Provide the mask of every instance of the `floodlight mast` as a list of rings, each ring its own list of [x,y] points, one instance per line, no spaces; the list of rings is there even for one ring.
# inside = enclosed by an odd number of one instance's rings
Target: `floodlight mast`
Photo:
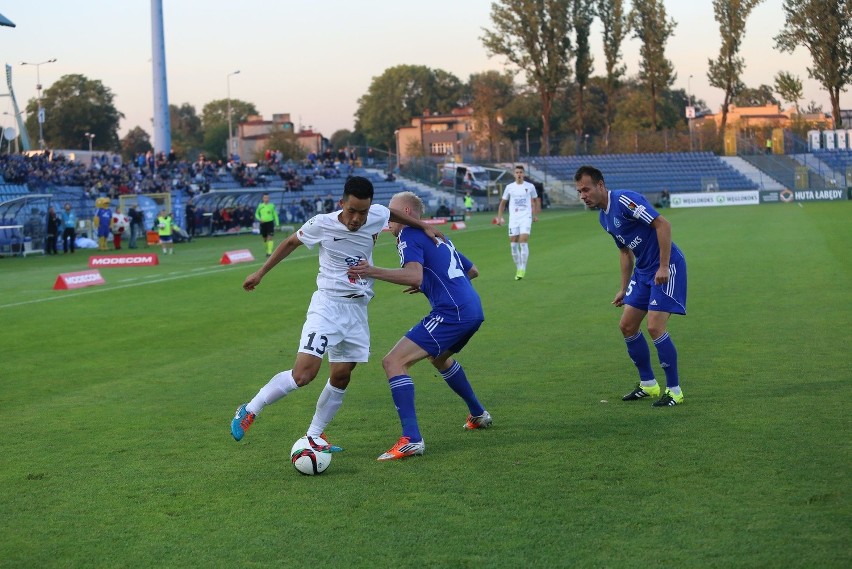
[[[21,62],[21,66],[28,65],[35,66],[37,71],[37,91],[38,113],[37,117],[39,126],[39,148],[43,151],[45,148],[45,143],[43,133],[43,124],[45,119],[45,115],[42,103],[42,98],[41,94],[42,90],[42,85],[40,79],[40,66],[51,63],[56,62],[56,57],[48,60],[36,63],[26,62]]]

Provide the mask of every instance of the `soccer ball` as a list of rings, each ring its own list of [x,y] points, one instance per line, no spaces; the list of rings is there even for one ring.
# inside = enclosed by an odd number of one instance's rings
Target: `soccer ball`
[[[332,454],[315,449],[322,445],[328,445],[328,442],[319,437],[312,437],[304,436],[295,442],[291,450],[291,457],[292,463],[295,469],[302,474],[307,475],[315,475],[320,474],[328,468],[332,459]]]
[[[129,229],[130,222],[128,217],[126,215],[119,213],[114,213],[111,219],[110,226],[112,233],[117,234],[121,234],[125,232]]]

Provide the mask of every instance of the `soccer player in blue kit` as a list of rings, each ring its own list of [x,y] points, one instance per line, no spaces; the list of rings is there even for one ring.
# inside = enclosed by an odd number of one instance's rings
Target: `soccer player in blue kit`
[[[480,404],[460,364],[453,358],[468,342],[485,319],[480,299],[470,281],[478,275],[477,268],[446,239],[436,244],[421,230],[392,222],[388,225],[397,237],[401,269],[389,269],[372,266],[364,260],[349,269],[349,274],[356,278],[371,278],[408,286],[405,292],[426,294],[431,306],[431,312],[403,336],[382,361],[390,385],[392,397],[401,421],[403,435],[392,448],[378,457],[378,461],[395,460],[425,453],[425,447],[416,416],[414,383],[407,370],[417,362],[428,358],[452,390],[462,398],[468,406],[469,414],[463,428],[468,429],[488,428],[492,423],[492,417]],[[389,207],[417,219],[423,214],[423,202],[413,192],[401,192],[392,197]]]
[[[602,172],[592,166],[581,166],[574,175],[578,195],[587,207],[600,209],[600,222],[604,230],[612,236],[620,251],[621,287],[611,304],[624,307],[619,326],[626,342],[628,354],[638,369],[640,380],[635,389],[622,398],[627,402],[660,395],[660,389],[651,366],[650,350],[640,328],[642,320],[647,316],[647,328],[656,348],[659,360],[666,377],[666,391],[652,406],[658,407],[675,406],[683,403],[684,398],[679,381],[677,351],[666,329],[671,314],[686,315],[687,279],[686,262],[683,253],[671,240],[671,224],[654,209],[642,195],[636,192],[607,190]]]

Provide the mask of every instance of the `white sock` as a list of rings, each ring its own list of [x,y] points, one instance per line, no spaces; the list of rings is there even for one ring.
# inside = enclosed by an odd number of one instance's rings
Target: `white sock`
[[[258,414],[265,406],[279,400],[298,388],[292,376],[292,370],[288,370],[276,374],[257,394],[246,406],[246,410],[250,413]]]
[[[680,395],[681,394],[681,390],[680,386],[677,386],[673,387],[667,388],[676,395]]]
[[[515,242],[511,242],[511,251],[513,260],[516,266],[516,268],[520,269],[520,250],[519,243]]]
[[[332,386],[329,379],[318,399],[315,413],[313,417],[309,428],[306,434],[309,436],[319,436],[334,417],[342,403],[346,390]]]
[[[525,270],[529,254],[528,243],[520,243],[520,251],[519,255],[520,269]]]
[[[656,385],[657,385],[657,381],[654,379],[650,380],[644,380],[640,381],[641,386],[646,387],[652,387]]]

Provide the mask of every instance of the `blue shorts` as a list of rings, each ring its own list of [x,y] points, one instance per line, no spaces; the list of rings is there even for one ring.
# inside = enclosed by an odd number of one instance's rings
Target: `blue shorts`
[[[686,315],[687,283],[687,271],[685,259],[681,258],[670,263],[670,277],[669,282],[663,285],[654,284],[654,274],[648,275],[640,274],[634,271],[623,303],[645,311],[657,311]]]
[[[460,352],[483,323],[482,319],[461,321],[455,320],[445,320],[444,316],[432,312],[404,335],[419,346],[431,356],[436,357],[447,351],[454,353]]]
[[[172,243],[173,240],[171,235],[159,235],[159,240],[163,243]]]
[[[103,225],[99,225],[97,232],[98,237],[110,237],[111,233],[110,229],[108,224],[101,224]]]

